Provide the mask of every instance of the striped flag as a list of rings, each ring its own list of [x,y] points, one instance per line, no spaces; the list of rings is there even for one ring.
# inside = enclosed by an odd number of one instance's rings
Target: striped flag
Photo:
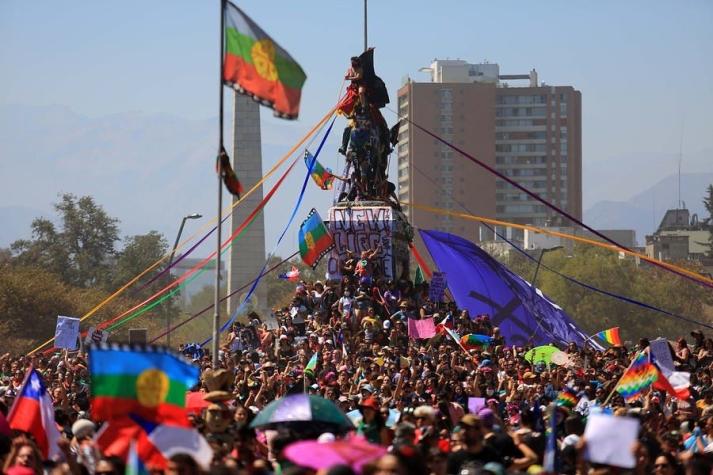
[[[609,344],[615,346],[621,346],[622,343],[619,332],[619,327],[614,327],[609,329],[598,332],[595,336],[600,339]]]
[[[323,167],[309,151],[305,150],[304,160],[308,169],[312,163],[311,176],[314,182],[323,190],[328,190],[332,189],[334,177],[330,169]]]
[[[298,237],[299,249],[301,257],[304,263],[315,269],[323,256],[332,249],[334,245],[334,241],[317,211],[313,208],[305,220],[300,227]]]
[[[579,400],[575,391],[569,387],[565,386],[558,394],[556,401],[556,404],[561,407],[571,408],[576,406]]]
[[[615,390],[628,402],[638,399],[643,391],[658,379],[658,369],[651,363],[648,352],[639,352],[616,385]]]
[[[297,62],[250,18],[241,10],[230,2],[225,2],[225,54],[223,64],[223,80],[225,85],[233,87],[237,92],[247,95],[273,109],[276,116],[288,119],[297,119],[301,97],[301,90],[307,76]]]
[[[143,475],[149,473],[145,466],[140,459],[137,452],[136,447],[136,441],[132,440],[131,439],[125,472],[126,475]]]
[[[305,367],[304,372],[307,375],[314,377],[314,373],[316,369],[317,366],[318,354],[319,353],[315,352],[310,359]]]

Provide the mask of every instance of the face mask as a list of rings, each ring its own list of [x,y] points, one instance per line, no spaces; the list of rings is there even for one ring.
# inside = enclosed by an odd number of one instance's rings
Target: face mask
[[[350,292],[345,292],[344,295],[346,297],[350,297]]]

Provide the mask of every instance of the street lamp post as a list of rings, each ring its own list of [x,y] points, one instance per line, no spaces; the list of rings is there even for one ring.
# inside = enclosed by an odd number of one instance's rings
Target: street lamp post
[[[559,245],[561,246],[557,246],[550,248],[546,249],[542,249],[539,256],[534,274],[531,282],[532,286],[533,292],[535,292],[537,276],[539,271],[544,254],[548,252],[552,252],[563,248],[563,246]]]
[[[168,263],[169,268],[173,262],[174,256],[182,234],[187,219],[198,219],[202,217],[202,215],[198,213],[192,213],[194,214],[187,215],[182,218],[181,224],[171,252],[170,257]],[[171,344],[171,338],[170,334],[171,330],[171,312],[167,312],[166,319],[166,343],[169,348]],[[169,273],[170,276],[170,270]]]

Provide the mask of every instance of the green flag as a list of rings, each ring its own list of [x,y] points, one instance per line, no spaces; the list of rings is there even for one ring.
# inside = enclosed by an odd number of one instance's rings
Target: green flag
[[[422,270],[420,266],[417,266],[416,273],[415,271],[414,285],[418,285],[424,282],[425,281],[424,276]]]

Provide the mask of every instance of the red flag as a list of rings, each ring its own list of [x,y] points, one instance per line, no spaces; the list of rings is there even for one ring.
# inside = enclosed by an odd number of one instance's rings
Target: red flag
[[[230,163],[230,159],[224,147],[219,154],[217,167],[219,172],[228,191],[239,199],[244,190],[242,185],[237,176]]]
[[[60,453],[57,445],[60,435],[54,420],[54,410],[51,398],[43,380],[37,370],[31,368],[25,378],[22,388],[7,417],[7,423],[11,429],[26,432],[32,435],[44,458],[49,459]]]
[[[670,395],[680,400],[686,400],[690,398],[690,392],[687,385],[685,385],[674,387],[666,376],[661,371],[657,364],[654,365],[658,374],[657,380],[653,382],[652,387],[658,390],[667,392]]]
[[[116,456],[125,461],[129,454],[131,442],[135,441],[139,459],[148,467],[152,469],[164,469],[166,466],[166,459],[162,454],[149,439],[148,435],[142,427],[130,418],[126,417],[121,419],[115,419],[106,423],[96,435],[94,441],[103,454],[110,456]]]

